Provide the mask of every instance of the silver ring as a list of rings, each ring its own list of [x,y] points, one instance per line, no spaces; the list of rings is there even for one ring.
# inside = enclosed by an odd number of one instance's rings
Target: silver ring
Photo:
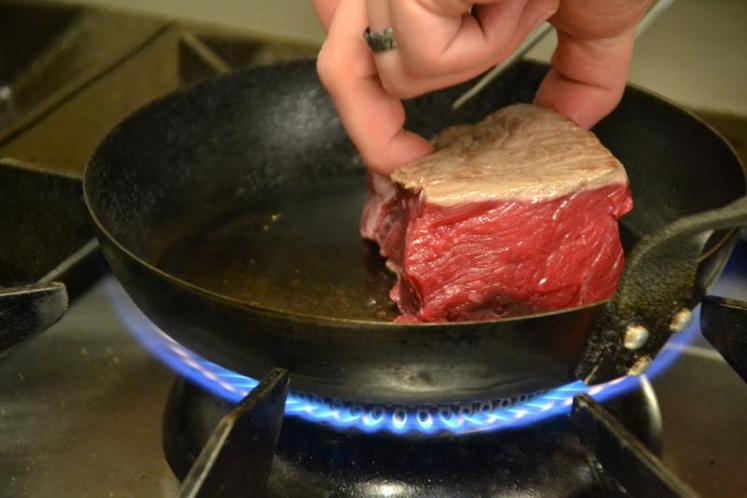
[[[378,32],[371,32],[369,28],[364,31],[363,36],[373,53],[378,53],[394,49],[397,47],[396,41],[394,37],[394,32],[392,27],[388,27]]]

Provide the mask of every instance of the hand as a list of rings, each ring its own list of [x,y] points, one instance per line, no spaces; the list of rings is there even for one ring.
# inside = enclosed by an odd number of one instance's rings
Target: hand
[[[536,103],[559,111],[585,127],[591,127],[615,107],[622,95],[634,44],[635,28],[650,4],[651,0],[393,0],[312,0],[328,36],[316,60],[320,79],[332,98],[345,129],[369,168],[385,175],[431,151],[429,141],[404,129],[405,115],[401,100],[460,83],[478,75],[505,59],[537,25],[549,19],[558,32],[558,46],[552,59],[553,68],[542,83],[535,98]],[[374,32],[392,26],[398,48],[373,55],[361,34],[368,27]]]

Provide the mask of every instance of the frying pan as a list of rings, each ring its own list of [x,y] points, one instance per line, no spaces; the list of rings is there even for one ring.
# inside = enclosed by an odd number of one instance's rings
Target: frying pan
[[[620,227],[627,257],[626,270],[613,301],[565,311],[491,322],[427,324],[391,323],[397,312],[386,297],[393,280],[373,246],[361,240],[357,227],[365,194],[365,171],[316,76],[313,60],[232,73],[166,97],[135,113],[111,132],[94,154],[85,173],[85,197],[105,255],[113,271],[136,304],[163,330],[205,358],[244,374],[258,378],[277,365],[291,370],[293,390],[349,401],[416,404],[502,399],[551,387],[579,378],[592,383],[643,370],[671,333],[685,323],[688,311],[702,296],[704,287],[718,274],[730,252],[735,231],[721,230],[747,223],[744,170],[728,145],[710,128],[682,110],[644,91],[628,87],[620,107],[594,130],[628,169],[635,208]],[[547,66],[520,62],[456,112],[449,107],[470,83],[407,102],[408,127],[428,137],[455,123],[475,122],[501,106],[531,99]]]

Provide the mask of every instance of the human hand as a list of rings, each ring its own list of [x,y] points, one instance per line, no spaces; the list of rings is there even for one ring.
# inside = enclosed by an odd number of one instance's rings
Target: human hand
[[[385,175],[431,151],[429,141],[404,129],[405,113],[401,100],[460,83],[476,76],[504,60],[537,25],[549,19],[558,32],[558,46],[552,58],[552,68],[535,95],[535,103],[557,110],[585,127],[591,127],[617,105],[623,92],[634,44],[636,27],[652,0],[480,0],[468,2],[461,0],[312,0],[328,36],[316,60],[320,79],[332,98],[344,127],[369,168]],[[396,49],[373,55],[362,35],[367,26],[373,33],[392,26],[397,44]]]

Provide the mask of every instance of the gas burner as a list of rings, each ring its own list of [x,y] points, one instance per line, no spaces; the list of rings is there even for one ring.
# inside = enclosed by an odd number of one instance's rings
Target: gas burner
[[[389,433],[364,434],[358,431],[342,431],[295,417],[285,417],[274,452],[265,496],[352,496],[356,497],[383,496],[532,496],[585,497],[608,496],[604,473],[591,463],[569,417],[557,417],[518,429],[457,435],[451,434],[436,438],[404,437]],[[177,477],[183,481],[221,419],[234,408],[233,404],[182,378],[176,381],[169,398],[164,418],[163,445],[168,462]],[[659,452],[661,423],[657,400],[647,382],[643,380],[641,389],[630,391],[604,405],[653,452]],[[256,441],[251,456],[256,457],[262,444]],[[246,466],[246,473],[256,472],[256,466]]]
[[[579,381],[547,391],[527,394],[514,398],[428,406],[379,405],[355,403],[300,393],[291,393],[286,399],[285,414],[343,429],[352,429],[368,433],[382,431],[398,434],[418,435],[455,434],[500,430],[521,427],[569,412],[574,396],[586,393],[601,402],[640,387],[640,379],[626,376],[604,384],[589,386]],[[107,290],[121,319],[132,332],[154,355],[180,375],[229,403],[236,404],[258,385],[258,381],[215,364],[192,352],[174,340],[154,324],[141,312],[114,280],[107,282]],[[674,338],[649,369],[648,376],[652,377],[663,371],[675,358],[683,345],[691,341],[697,330],[692,327]]]

